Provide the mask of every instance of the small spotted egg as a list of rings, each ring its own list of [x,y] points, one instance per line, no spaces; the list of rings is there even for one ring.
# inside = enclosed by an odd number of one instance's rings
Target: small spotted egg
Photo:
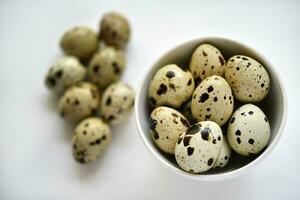
[[[230,147],[236,152],[241,155],[247,156],[253,154],[257,154],[261,152],[265,148],[269,142],[270,136],[270,127],[269,122],[262,110],[258,107],[252,104],[246,104],[237,109],[232,116],[228,125],[227,136]]]
[[[266,70],[260,63],[253,59],[249,57],[240,55],[237,55],[230,58],[227,63],[225,70],[225,78],[231,86],[233,93],[234,97],[238,100],[242,102],[256,102],[260,101],[265,98],[269,91],[270,85],[270,79],[268,74]]]
[[[75,56],[81,60],[88,60],[98,48],[99,44],[99,40],[96,32],[90,28],[88,27],[81,26],[77,26],[65,32],[61,39],[60,44],[60,45],[62,49],[66,54]]]
[[[97,112],[97,110],[99,103],[100,95],[97,87],[93,84],[85,82],[80,82],[68,89],[60,99],[59,101],[59,105],[58,105],[61,116],[64,118],[68,121],[72,122],[76,122],[90,116],[95,113]]]
[[[101,109],[100,110],[103,117],[105,119],[110,122],[110,123],[115,124],[119,123],[123,121],[128,117],[131,112],[134,105],[135,94],[134,93],[133,89],[126,84],[121,82],[117,82],[117,83],[112,84],[108,87],[105,90],[102,97]]]
[[[192,97],[191,109],[193,117],[199,121],[209,120],[215,122],[221,126],[226,123],[226,122],[230,117],[233,111],[234,102],[230,86],[229,85],[224,78],[219,76],[215,75],[205,79],[197,86]]]
[[[210,76],[215,75],[223,76],[224,74],[225,67],[226,63],[224,58],[219,50],[215,47],[209,44],[201,44],[193,53],[190,62],[190,67],[189,65],[190,70],[192,73],[196,84],[199,84],[201,80],[202,80]]]
[[[217,159],[212,168],[221,168],[225,167],[228,163],[231,156],[231,151],[232,151],[229,145],[225,136],[223,136],[223,142],[221,150],[219,155]]]
[[[101,118],[91,117],[82,121],[76,126],[72,141],[73,143],[73,155],[76,161],[80,163],[87,163],[95,160],[102,155],[104,151],[110,143],[112,139],[112,134],[109,125],[104,122]]]
[[[194,82],[192,75],[189,71],[184,71],[175,64],[171,64],[163,67],[158,70],[151,81],[149,87],[149,96],[151,105],[155,107],[164,105],[173,107],[178,108],[191,97],[195,87]]]
[[[180,134],[185,131],[186,131],[189,126],[189,123],[187,119],[179,112],[172,108],[162,106],[154,109],[151,114],[151,120],[150,127],[153,140],[159,148],[163,151],[167,153],[174,154],[175,148],[175,146]]]
[[[222,147],[223,139],[221,128],[215,122],[209,121],[203,121],[195,124],[188,128],[179,138],[175,148],[175,157],[177,162],[182,169],[188,172],[193,173],[200,173],[204,172],[208,170],[213,166],[217,159]]]
[[[106,44],[111,45],[117,48],[124,48],[128,41],[130,37],[130,25],[126,18],[122,15],[120,13],[114,12],[109,12],[104,15],[101,20],[100,25],[100,36]]]
[[[101,49],[98,53],[94,54],[89,64],[88,71],[88,77],[90,81],[98,85],[99,88],[104,88],[108,86],[114,82],[120,79],[122,73],[125,67],[125,57],[123,51],[114,49],[113,47],[106,47],[102,49]]]
[[[62,94],[66,89],[75,84],[83,80],[86,74],[86,70],[85,68],[76,57],[72,56],[65,56],[61,58],[49,69],[49,70],[46,76],[45,82],[48,89],[52,91],[53,93],[58,94]]]

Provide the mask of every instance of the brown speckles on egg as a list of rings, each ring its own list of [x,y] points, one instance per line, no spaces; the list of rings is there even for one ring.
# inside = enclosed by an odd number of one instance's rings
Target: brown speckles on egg
[[[154,106],[156,106],[157,101],[156,100],[154,97],[150,97],[150,103]]]
[[[93,71],[94,73],[98,73],[100,67],[98,66],[100,65],[97,65],[93,66]]]
[[[213,86],[209,86],[207,89],[208,93],[212,92],[213,90]]]
[[[157,140],[159,139],[159,135],[156,130],[152,130],[153,137],[156,141]]]
[[[193,154],[194,150],[194,148],[190,147],[189,148],[188,146],[187,151],[188,156],[191,156]]]
[[[236,140],[239,145],[241,142],[241,141],[240,137],[237,137]]]
[[[214,160],[212,159],[214,158],[210,158],[207,162],[207,165],[210,166],[212,165]]]
[[[174,77],[175,77],[175,72],[171,71],[167,71],[166,76],[166,77],[170,79]]]
[[[173,83],[169,83],[169,87],[173,90],[176,91],[176,87]]]
[[[235,117],[232,117],[230,123],[233,124],[235,120]]]
[[[189,127],[189,124],[187,120],[182,117],[180,117],[180,120],[183,125],[187,127]]]
[[[212,130],[208,127],[205,127],[201,132],[201,136],[203,140],[208,140],[209,135],[211,131]]]
[[[167,91],[167,86],[163,84],[160,84],[159,89],[157,91],[157,95],[161,95],[166,93]]]
[[[235,133],[235,135],[240,136],[241,136],[241,131],[238,129]]]
[[[248,141],[249,144],[253,145],[254,143],[254,141],[251,137]]]
[[[209,97],[210,96],[206,93],[204,93],[200,96],[199,101],[200,103],[204,103]]]
[[[248,113],[249,115],[253,115],[254,112],[253,111],[249,111]]]
[[[190,86],[192,83],[192,79],[189,79],[188,84],[187,82],[187,86]]]
[[[185,136],[183,140],[183,142],[184,146],[188,146],[190,143],[190,141],[192,137],[190,136]]]
[[[111,97],[108,97],[106,101],[106,105],[109,106],[110,106],[112,102]]]
[[[202,51],[203,56],[205,56],[206,58],[207,55],[208,54],[204,51]]]
[[[218,100],[218,98],[216,97],[214,97],[214,101],[217,102]]]
[[[120,72],[120,67],[118,63],[117,62],[113,62],[112,64],[114,71],[114,73],[119,74]]]

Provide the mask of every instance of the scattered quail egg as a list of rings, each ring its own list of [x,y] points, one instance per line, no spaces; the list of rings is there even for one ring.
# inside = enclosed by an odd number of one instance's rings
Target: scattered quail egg
[[[223,139],[221,128],[215,122],[209,121],[203,121],[193,125],[184,132],[179,138],[175,148],[175,157],[177,162],[181,168],[188,172],[193,173],[201,173],[206,171],[210,169],[214,164],[217,159],[222,147]]]
[[[65,118],[68,121],[72,122],[76,122],[90,116],[96,112],[98,107],[99,101],[99,92],[97,87],[93,84],[85,82],[81,82],[72,87],[67,90],[66,91],[59,101],[59,109],[61,116]]]
[[[193,53],[190,62],[190,67],[189,65],[190,70],[192,73],[197,86],[200,82],[200,81],[210,76],[215,75],[223,76],[224,74],[225,67],[226,63],[224,58],[219,50],[215,47],[209,44],[201,44]]]
[[[101,106],[101,113],[103,117],[111,123],[114,124],[121,122],[126,119],[132,110],[134,103],[135,96],[134,92],[131,87],[128,86],[128,85],[121,82],[117,82],[107,87],[103,94]]]
[[[160,149],[166,153],[173,154],[175,150],[175,146],[179,136],[182,132],[186,131],[189,126],[189,123],[187,119],[179,112],[172,108],[161,106],[162,107],[158,107],[152,111],[151,116],[151,125],[150,123],[151,132],[153,140]]]
[[[130,26],[128,22],[125,17],[118,13],[114,12],[110,12],[106,14],[105,14],[102,19],[100,25],[100,34],[101,38],[105,41],[106,44],[114,46],[117,48],[123,48],[127,43],[129,39],[130,35]]]
[[[61,47],[66,54],[73,55],[82,60],[85,60],[91,57],[93,54],[98,48],[98,44],[99,42],[97,34],[91,29],[90,28],[81,26],[82,27],[76,27],[66,32],[63,36],[60,43]]]
[[[242,102],[256,102],[260,101],[265,98],[269,91],[270,85],[270,79],[268,74],[265,68],[259,63],[255,60],[249,57],[241,55],[237,55],[230,58],[227,63],[225,71],[225,78],[231,86],[233,93],[234,97],[238,100]]]
[[[197,87],[192,97],[191,108],[192,113],[195,119],[199,120],[197,121],[210,120],[215,122],[221,126],[226,123],[226,122],[230,117],[233,111],[234,102],[230,86],[229,85],[224,78],[214,75],[207,78],[200,83]]]
[[[231,156],[231,151],[232,151],[229,145],[225,136],[223,136],[223,142],[221,150],[219,155],[217,159],[212,168],[221,168],[225,167],[228,163]]]
[[[93,56],[89,64],[88,71],[88,76],[91,81],[99,86],[99,88],[104,88],[111,84],[119,79],[125,67],[125,57],[123,52],[119,50],[117,50],[112,47],[105,47]]]
[[[54,93],[59,94],[63,93],[66,89],[75,84],[83,80],[85,76],[86,72],[86,70],[76,57],[70,56],[65,56],[57,61],[49,70],[46,76],[45,82],[48,89],[52,91]]]
[[[233,114],[228,125],[227,136],[230,147],[239,154],[246,156],[259,153],[266,147],[269,142],[270,136],[270,127],[269,122],[262,110],[258,107],[252,104],[247,104],[242,106],[237,110]]]
[[[104,122],[101,118],[91,117],[80,122],[75,129],[75,134],[74,132],[72,143],[73,141],[73,155],[76,161],[83,163],[87,163],[95,160],[102,155],[104,151],[110,143],[112,139],[112,134],[109,125]]]
[[[189,71],[184,71],[175,64],[171,64],[163,67],[158,70],[154,76],[150,83],[149,90],[149,94],[150,102],[154,107],[164,105],[173,107],[178,108],[191,97],[195,87],[194,82],[192,75]]]

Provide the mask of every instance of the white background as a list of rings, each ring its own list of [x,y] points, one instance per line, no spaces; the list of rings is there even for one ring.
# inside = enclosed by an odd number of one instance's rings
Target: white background
[[[202,199],[300,199],[299,189],[300,183],[299,128],[300,94],[299,90],[300,58],[300,1],[227,1],[157,1],[151,0],[121,1],[77,1],[71,0],[29,1],[0,0],[0,7],[0,137],[0,200],[21,199],[73,199]],[[97,30],[100,16],[109,10],[118,10],[125,14],[131,22],[133,34],[127,50],[127,68],[122,79],[136,88],[147,70],[160,55],[176,45],[198,37],[209,36],[219,36],[238,40],[256,49],[274,64],[284,81],[287,90],[289,110],[288,119],[283,137],[270,156],[252,170],[242,176],[229,180],[217,182],[199,182],[190,180],[172,173],[155,159],[145,147],[140,139],[132,116],[128,122],[114,128],[113,141],[106,153],[100,160],[89,165],[79,165],[72,159],[70,138],[73,129],[58,116],[55,98],[44,87],[44,76],[49,66],[62,54],[58,45],[59,40],[64,31],[76,25],[88,25]]]

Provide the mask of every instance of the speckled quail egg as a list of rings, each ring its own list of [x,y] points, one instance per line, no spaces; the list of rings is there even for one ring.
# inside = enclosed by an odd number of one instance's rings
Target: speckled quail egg
[[[100,95],[97,87],[93,84],[85,82],[81,82],[72,87],[67,90],[66,91],[59,101],[59,109],[61,116],[65,118],[68,121],[72,122],[76,122],[90,116],[96,112],[99,104]]]
[[[133,89],[126,84],[121,82],[117,82],[107,87],[103,94],[101,106],[101,113],[103,117],[103,118],[110,122],[110,123],[115,124],[119,123],[123,121],[128,117],[132,110],[134,103],[135,95]]]
[[[223,76],[224,74],[226,62],[220,51],[215,47],[209,44],[201,44],[193,53],[190,62],[190,64],[189,68],[193,75],[195,81],[197,85],[201,82],[200,81],[210,76],[215,75]]]
[[[223,139],[221,128],[215,122],[209,121],[203,121],[192,125],[187,131],[180,136],[176,144],[175,151],[175,157],[177,162],[181,168],[188,172],[193,173],[201,173],[211,169],[217,159],[222,147]]]
[[[221,126],[226,123],[226,122],[230,117],[233,111],[234,102],[230,86],[229,85],[224,78],[214,75],[203,80],[196,88],[192,97],[191,108],[192,113],[195,119],[199,121],[208,120],[216,122],[217,124]]]
[[[192,75],[189,71],[184,71],[175,64],[171,64],[163,67],[158,70],[151,81],[149,87],[149,96],[151,105],[155,107],[163,105],[170,106],[174,108],[178,108],[191,97],[195,87],[194,82]]]
[[[233,93],[234,97],[238,100],[242,102],[256,102],[260,101],[265,98],[269,91],[270,85],[270,79],[268,74],[266,70],[260,63],[253,59],[249,57],[241,55],[237,55],[230,58],[227,63],[225,71],[225,78],[231,86]]]
[[[80,163],[88,163],[95,160],[102,155],[104,151],[110,143],[112,139],[112,134],[109,125],[104,122],[101,118],[91,117],[80,122],[75,129],[75,132],[72,139],[73,145],[73,155],[76,161]]]
[[[228,163],[230,158],[231,158],[231,151],[232,151],[227,141],[226,136],[223,136],[223,142],[221,150],[217,159],[212,168],[221,168],[225,167]]]
[[[63,93],[66,89],[75,84],[83,80],[85,76],[86,72],[86,70],[76,57],[70,56],[65,56],[58,60],[49,70],[46,76],[45,82],[47,87],[50,90],[54,93],[59,94]]]
[[[270,127],[268,119],[260,108],[252,104],[246,104],[237,109],[232,116],[228,125],[227,136],[230,147],[236,152],[241,155],[248,156],[248,155],[257,154],[261,152],[265,148],[269,142],[270,136]]]
[[[123,51],[117,50],[112,47],[105,47],[93,56],[89,64],[88,71],[88,76],[90,80],[91,81],[96,84],[97,84],[99,88],[104,88],[111,84],[119,79],[125,67],[125,57]]]
[[[80,26],[81,27],[76,27],[69,30],[65,33],[64,34],[60,42],[61,47],[65,53],[71,55],[75,56],[80,59],[83,60],[89,59],[98,48],[99,42],[98,36],[97,35],[93,30],[88,27]]]
[[[115,12],[110,12],[106,14],[105,14],[102,19],[100,23],[100,36],[104,41],[106,44],[114,46],[117,48],[123,48],[127,43],[129,39],[130,35],[130,26],[126,18],[119,13]]]
[[[186,131],[189,126],[189,123],[187,119],[179,112],[172,108],[162,106],[154,109],[151,114],[151,122],[150,124],[151,132],[153,140],[159,148],[160,149],[166,153],[173,154],[175,150],[175,146],[180,134],[185,131]]]

